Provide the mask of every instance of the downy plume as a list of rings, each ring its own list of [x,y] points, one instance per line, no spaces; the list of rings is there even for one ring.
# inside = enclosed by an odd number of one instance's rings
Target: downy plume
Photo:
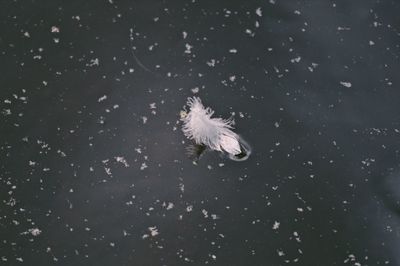
[[[197,144],[206,146],[210,149],[222,152],[226,152],[231,155],[238,155],[243,153],[240,142],[240,137],[230,129],[232,129],[233,119],[212,118],[214,111],[208,107],[204,107],[199,97],[193,97],[187,99],[187,105],[190,109],[188,113],[182,118],[183,122],[183,131],[186,137],[193,140]]]

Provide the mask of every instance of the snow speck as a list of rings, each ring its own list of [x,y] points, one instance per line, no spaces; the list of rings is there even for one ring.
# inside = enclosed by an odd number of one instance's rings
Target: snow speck
[[[140,170],[143,170],[147,168],[148,167],[146,163],[144,161],[141,165]]]
[[[280,223],[276,221],[275,221],[272,227],[273,230],[275,230],[279,229],[280,225]]]
[[[171,202],[170,201],[166,207],[167,210],[170,210],[174,208],[174,204]]]
[[[91,67],[92,66],[99,66],[99,59],[97,58],[93,59],[91,59],[89,64],[87,65]]]
[[[118,157],[114,157],[117,162],[122,163],[125,167],[129,167],[129,165],[124,157],[120,156],[116,156]]]
[[[98,102],[101,102],[107,99],[107,96],[105,95],[101,97],[98,99]]]
[[[353,86],[352,85],[350,82],[341,81],[340,84],[345,87],[349,88]]]
[[[54,26],[51,27],[51,32],[54,33],[59,33],[60,31],[58,27]]]
[[[193,94],[195,94],[199,92],[199,87],[194,87],[196,88],[192,88],[191,90]]]
[[[186,48],[185,53],[187,54],[191,54],[191,49],[194,47],[192,46],[187,43],[185,45]]]
[[[213,67],[215,67],[216,61],[215,59],[211,59],[211,60],[206,62],[208,66]]]
[[[37,228],[31,228],[33,229],[29,229],[29,232],[34,236],[36,236],[40,235],[42,231]]]
[[[292,64],[293,63],[299,63],[301,61],[301,57],[299,56],[290,60]]]
[[[149,227],[148,229],[150,232],[151,236],[153,236],[153,237],[158,235],[159,234],[158,230],[156,226],[152,226],[154,227]]]
[[[257,8],[255,12],[256,12],[256,14],[260,17],[262,17],[262,11],[260,7],[258,8]]]

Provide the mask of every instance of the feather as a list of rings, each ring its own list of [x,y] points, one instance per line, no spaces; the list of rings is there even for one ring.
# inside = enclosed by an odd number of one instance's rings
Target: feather
[[[206,146],[212,150],[223,152],[226,152],[232,155],[237,155],[242,153],[239,136],[231,130],[232,128],[233,120],[231,119],[213,118],[214,111],[208,107],[204,107],[199,97],[194,97],[189,99],[188,97],[187,104],[190,109],[188,113],[182,118],[183,122],[183,127],[182,129],[186,137],[193,140],[197,144]]]

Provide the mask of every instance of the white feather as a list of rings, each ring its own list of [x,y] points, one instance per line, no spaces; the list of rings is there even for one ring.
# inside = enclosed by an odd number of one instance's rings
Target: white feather
[[[211,118],[214,112],[210,107],[205,108],[198,97],[194,97],[192,98],[188,98],[187,104],[190,109],[187,115],[183,119],[183,131],[186,137],[194,140],[196,144],[203,144],[209,147],[210,149],[218,151],[224,151],[230,154],[234,155],[242,153],[239,141],[239,136],[231,130],[232,128],[232,120],[227,120],[220,118]]]

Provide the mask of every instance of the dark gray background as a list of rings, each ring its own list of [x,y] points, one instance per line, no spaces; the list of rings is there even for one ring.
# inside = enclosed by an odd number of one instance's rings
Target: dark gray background
[[[118,1],[4,1],[0,3],[0,250],[0,265],[344,265],[400,265],[400,181],[399,152],[400,143],[399,70],[399,1]],[[234,111],[237,131],[254,148],[251,156],[246,162],[233,162],[215,153],[206,153],[196,166],[185,156],[185,146],[190,142],[182,135],[179,114],[188,96],[197,95],[220,116],[228,118]],[[159,233],[151,237],[151,226]],[[51,32],[54,25],[60,32]]]

